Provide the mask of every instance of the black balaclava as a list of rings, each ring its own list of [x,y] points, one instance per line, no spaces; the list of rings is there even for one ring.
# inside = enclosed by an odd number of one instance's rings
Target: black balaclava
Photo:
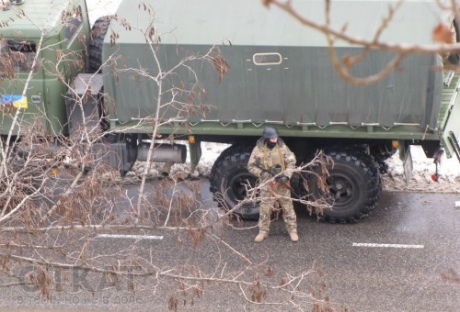
[[[271,142],[270,139],[266,139],[265,141],[267,146],[269,149],[273,149],[276,145],[276,143]]]

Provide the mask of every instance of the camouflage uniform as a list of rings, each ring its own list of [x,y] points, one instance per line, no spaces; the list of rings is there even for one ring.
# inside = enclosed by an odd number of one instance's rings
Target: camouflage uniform
[[[268,148],[263,137],[257,141],[256,147],[253,150],[248,163],[248,170],[253,174],[259,178],[260,183],[273,179],[261,188],[261,199],[259,223],[259,231],[268,234],[269,230],[271,216],[274,205],[277,199],[283,210],[283,218],[289,233],[296,232],[297,227],[296,216],[291,198],[290,189],[284,185],[275,181],[272,176],[268,173],[268,169],[277,165],[281,165],[281,172],[290,178],[293,173],[285,172],[285,169],[295,169],[296,161],[295,156],[289,149],[283,141],[279,138],[277,144],[272,149]]]

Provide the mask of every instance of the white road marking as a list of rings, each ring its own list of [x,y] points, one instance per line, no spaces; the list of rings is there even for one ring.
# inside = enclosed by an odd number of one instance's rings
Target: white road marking
[[[353,243],[352,246],[357,247],[361,247],[380,248],[406,248],[419,249],[423,249],[424,247],[424,245],[419,245],[399,244],[386,244],[366,243]]]
[[[158,236],[138,235],[133,235],[115,234],[99,234],[95,237],[98,238],[121,238],[136,239],[140,240],[143,239],[158,240],[162,240],[163,238],[163,236]]]

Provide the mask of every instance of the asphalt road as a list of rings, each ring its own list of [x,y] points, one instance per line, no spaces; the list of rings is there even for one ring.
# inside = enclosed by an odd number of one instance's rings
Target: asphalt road
[[[455,200],[460,200],[455,194],[395,193],[384,192],[377,208],[369,217],[356,224],[349,225],[321,223],[301,212],[298,213],[300,242],[291,243],[281,220],[273,222],[269,238],[259,245],[253,241],[257,231],[256,222],[232,223],[237,228],[225,227],[215,233],[231,244],[232,248],[208,238],[194,247],[188,233],[157,231],[149,236],[162,236],[162,239],[144,239],[136,242],[130,238],[94,238],[94,248],[105,253],[113,253],[137,243],[162,271],[178,273],[175,269],[179,264],[187,263],[186,273],[200,275],[194,268],[199,268],[215,278],[233,278],[240,276],[251,283],[256,275],[263,283],[279,283],[310,270],[297,291],[306,298],[300,298],[298,309],[286,302],[286,297],[279,291],[268,291],[263,301],[277,304],[265,305],[251,305],[242,296],[241,289],[233,283],[198,283],[203,293],[190,289],[178,292],[179,283],[173,279],[145,279],[133,293],[127,285],[90,294],[77,287],[70,292],[56,296],[54,302],[50,305],[41,301],[39,293],[32,293],[20,288],[6,289],[0,293],[0,303],[4,311],[100,311],[104,310],[117,311],[137,310],[142,311],[168,311],[171,298],[178,299],[178,311],[288,311],[302,310],[311,311],[310,294],[323,300],[326,296],[337,310],[345,307],[350,311],[460,311],[460,282],[455,282],[455,271],[460,272],[460,210],[454,207]],[[82,288],[101,283],[101,278],[77,275]],[[214,205],[210,199],[207,182],[203,180],[200,198],[209,208]],[[135,192],[135,186],[128,186],[128,192]],[[242,287],[250,295],[249,287]]]

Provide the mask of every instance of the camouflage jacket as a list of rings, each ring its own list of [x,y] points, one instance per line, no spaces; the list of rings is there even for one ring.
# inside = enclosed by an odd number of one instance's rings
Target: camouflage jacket
[[[248,168],[249,172],[260,178],[263,178],[267,176],[266,171],[270,168],[277,165],[281,165],[282,170],[290,179],[292,172],[284,172],[286,168],[287,169],[294,169],[296,165],[296,159],[294,153],[292,153],[283,140],[279,138],[276,146],[272,149],[268,148],[263,138],[262,138],[257,141],[257,143],[252,152],[248,162]]]

